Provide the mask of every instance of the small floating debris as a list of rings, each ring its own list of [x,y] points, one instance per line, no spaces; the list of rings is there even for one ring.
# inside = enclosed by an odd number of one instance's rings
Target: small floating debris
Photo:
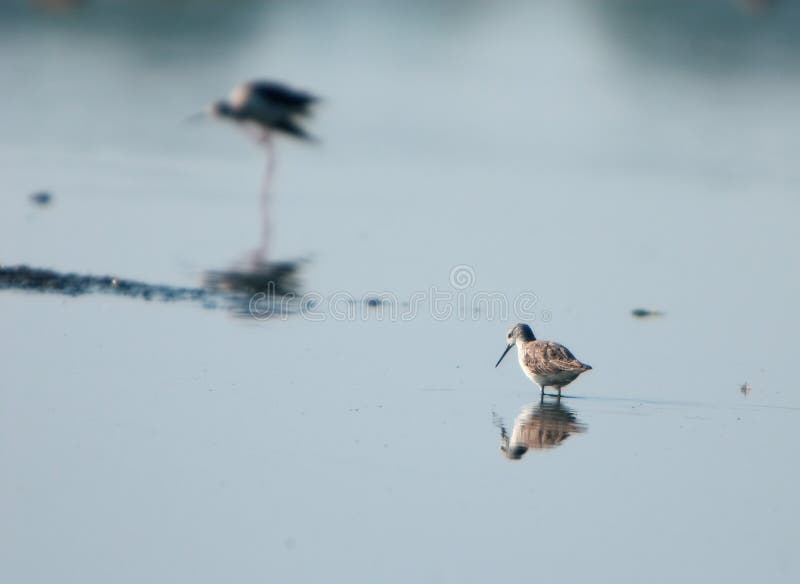
[[[631,311],[631,315],[636,318],[647,318],[660,317],[664,316],[664,312],[642,308],[636,308]]]
[[[746,398],[748,397],[751,390],[751,385],[747,382],[745,382],[740,388],[740,393]]]
[[[32,203],[38,206],[43,207],[49,205],[52,201],[52,197],[51,193],[44,191],[41,191],[30,194],[29,198]]]

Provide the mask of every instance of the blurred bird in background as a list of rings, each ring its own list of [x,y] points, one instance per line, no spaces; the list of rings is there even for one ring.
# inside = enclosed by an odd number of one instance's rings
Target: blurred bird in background
[[[216,101],[209,106],[207,113],[215,117],[231,120],[241,125],[248,131],[255,134],[257,141],[265,146],[267,153],[265,170],[262,182],[260,202],[261,212],[261,242],[253,257],[253,263],[259,265],[268,264],[271,229],[270,200],[272,178],[276,164],[273,133],[281,133],[308,142],[316,140],[302,126],[303,120],[311,115],[311,108],[319,101],[318,97],[308,92],[294,89],[275,81],[251,81],[239,85],[234,88],[227,99]]]

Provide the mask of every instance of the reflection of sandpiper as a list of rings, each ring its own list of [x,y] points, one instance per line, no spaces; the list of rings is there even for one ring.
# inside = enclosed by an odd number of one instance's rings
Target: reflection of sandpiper
[[[513,460],[518,460],[530,449],[544,449],[551,448],[561,445],[572,433],[582,433],[586,431],[587,427],[578,420],[573,410],[561,404],[561,399],[553,401],[544,401],[523,406],[515,420],[510,438],[502,423],[498,424],[501,431],[501,450],[506,457]]]
[[[542,396],[547,385],[556,389],[560,397],[562,388],[576,379],[579,375],[593,367],[579,361],[567,348],[557,342],[537,340],[529,326],[520,322],[510,329],[507,334],[507,347],[496,364],[496,368],[512,347],[517,346],[519,363],[524,372],[540,389]]]
[[[262,229],[261,244],[256,253],[256,263],[266,263],[268,259],[270,226],[269,205],[270,185],[275,164],[275,160],[272,136],[273,132],[280,132],[304,140],[313,139],[301,125],[300,118],[310,115],[312,106],[318,101],[317,97],[309,93],[296,90],[275,82],[267,81],[254,81],[235,86],[228,99],[214,102],[209,109],[210,115],[230,119],[256,131],[259,143],[264,144],[267,150],[267,159],[261,194],[261,215]]]

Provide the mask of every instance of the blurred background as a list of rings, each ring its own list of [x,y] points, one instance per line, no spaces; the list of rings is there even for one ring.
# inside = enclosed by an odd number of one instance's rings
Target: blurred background
[[[356,299],[386,291],[404,301],[433,287],[450,289],[453,266],[470,266],[469,292],[534,293],[538,303],[528,319],[539,337],[559,340],[595,367],[565,392],[573,397],[544,408],[513,360],[493,369],[515,315],[439,319],[424,311],[406,323],[373,318],[365,307],[354,320],[247,319],[182,303],[165,304],[105,296],[66,297],[0,290],[0,579],[7,582],[276,581],[482,582],[519,577],[626,582],[696,580],[795,582],[799,573],[794,433],[800,405],[792,373],[799,292],[797,231],[800,135],[800,4],[779,0],[435,1],[2,0],[0,9],[0,268],[21,265],[187,287],[200,287],[205,272],[237,263],[258,241],[258,192],[264,149],[227,124],[182,122],[245,79],[276,79],[322,96],[310,127],[319,144],[280,140],[274,185],[272,250],[275,261],[304,259],[301,288],[327,298],[344,291]],[[645,307],[664,315],[636,320],[630,310]]]

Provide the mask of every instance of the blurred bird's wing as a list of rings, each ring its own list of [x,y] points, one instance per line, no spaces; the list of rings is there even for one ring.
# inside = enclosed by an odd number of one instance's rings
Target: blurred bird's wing
[[[307,114],[311,105],[319,101],[318,97],[310,93],[302,91],[295,90],[279,83],[268,81],[254,81],[249,84],[252,92],[260,98],[268,102],[282,106],[296,114]]]

